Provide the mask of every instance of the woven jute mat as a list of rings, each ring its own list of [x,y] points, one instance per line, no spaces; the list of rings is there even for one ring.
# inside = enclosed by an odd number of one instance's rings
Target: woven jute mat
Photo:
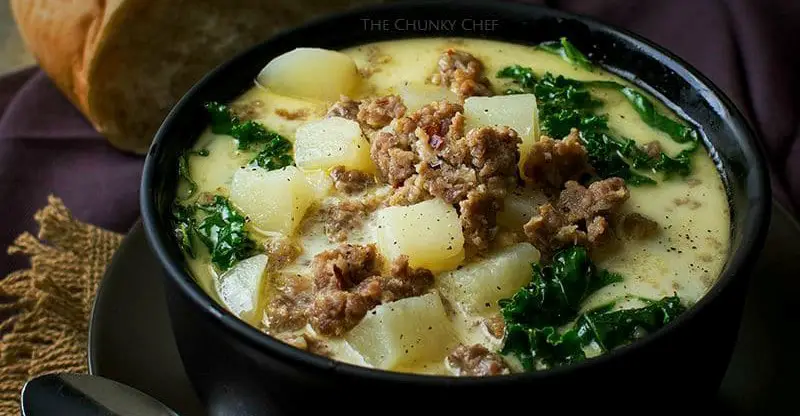
[[[98,284],[109,262],[122,240],[122,235],[75,220],[59,198],[50,196],[46,207],[36,213],[35,219],[39,226],[38,236],[27,233],[20,235],[8,250],[9,254],[29,256],[31,267],[8,275],[0,283],[0,415],[15,415],[20,413],[19,401],[21,388],[28,379],[42,374],[58,372],[86,372],[89,317]]]

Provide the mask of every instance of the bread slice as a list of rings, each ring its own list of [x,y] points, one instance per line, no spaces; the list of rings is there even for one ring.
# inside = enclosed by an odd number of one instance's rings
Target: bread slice
[[[207,72],[239,52],[269,37],[277,31],[322,14],[381,0],[68,0],[11,0],[12,10],[26,44],[41,66],[67,96],[113,145],[123,150],[138,153],[146,153],[155,132],[171,108],[184,93]]]

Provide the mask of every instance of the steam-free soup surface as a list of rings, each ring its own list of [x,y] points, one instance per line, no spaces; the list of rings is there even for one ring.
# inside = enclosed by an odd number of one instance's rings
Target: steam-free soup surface
[[[527,357],[511,344],[512,330],[539,331],[548,326],[564,334],[590,317],[601,323],[600,315],[580,315],[606,305],[599,313],[646,307],[661,299],[679,299],[680,308],[690,307],[710,289],[723,267],[729,244],[728,200],[714,163],[702,146],[689,156],[691,171],[685,175],[635,170],[656,183],[640,184],[604,177],[589,151],[588,169],[576,176],[575,154],[544,151],[540,146],[549,126],[542,122],[548,99],[497,73],[512,66],[529,67],[539,83],[547,73],[579,81],[602,80],[631,85],[596,66],[578,65],[544,48],[473,39],[414,39],[368,44],[320,57],[307,51],[268,66],[252,89],[228,106],[241,124],[251,120],[293,143],[286,164],[275,158],[252,162],[264,148],[263,141],[248,148],[234,132],[208,128],[185,158],[187,180],[179,188],[181,206],[207,205],[222,201],[244,219],[241,235],[251,246],[233,254],[226,270],[212,260],[226,256],[203,240],[203,219],[216,210],[199,210],[190,235],[193,257],[186,255],[192,273],[207,292],[244,320],[289,344],[345,362],[397,371],[455,375],[487,375],[547,368],[576,360],[557,355]],[[584,252],[597,274],[615,276],[598,290],[586,289],[565,303],[576,307],[572,315],[549,321],[550,326],[523,320],[509,310],[526,306],[518,293],[535,278],[534,263],[543,282],[550,281],[558,261],[575,261]],[[658,159],[658,149],[672,158],[688,146],[649,124],[620,90],[590,84],[583,89],[601,103],[593,111],[607,116],[607,130],[617,138],[630,139]],[[594,183],[616,186],[616,201],[577,220],[567,221],[563,212],[572,207],[562,192],[570,189],[584,196]],[[468,65],[458,75],[438,67],[448,50],[468,53],[484,67],[476,77]],[[546,214],[540,208],[548,203],[561,214],[561,238],[531,223]],[[418,116],[443,100],[455,107],[458,116],[437,118],[434,130]],[[463,166],[453,162],[448,145],[471,137]],[[608,349],[601,338],[587,340],[579,347],[587,359]],[[655,98],[635,89],[649,99],[658,114],[690,127]],[[448,169],[462,168],[467,181],[455,186],[452,177],[425,169]],[[410,172],[391,172],[401,165],[395,157],[403,150],[415,159]],[[375,104],[383,112],[368,121],[369,102],[392,95],[397,102]],[[507,142],[516,159],[510,162],[491,156]],[[542,157],[540,168],[526,170],[526,162],[533,153]],[[561,163],[563,177],[553,182],[551,163]],[[445,183],[445,192],[425,181],[432,175]],[[397,144],[386,138],[406,137],[412,135],[412,145]],[[340,91],[363,105],[353,104],[339,98]],[[637,327],[632,339],[647,333],[647,328]],[[531,94],[504,95],[508,88]],[[579,130],[572,139],[586,147]],[[552,137],[559,146],[567,142],[566,137]],[[602,228],[592,242],[592,226]],[[451,136],[463,122],[463,135]],[[501,302],[518,294],[515,304]],[[381,145],[394,150],[380,154]]]

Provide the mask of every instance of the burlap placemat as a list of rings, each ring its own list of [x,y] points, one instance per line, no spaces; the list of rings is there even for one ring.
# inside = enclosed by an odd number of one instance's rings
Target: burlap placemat
[[[9,254],[29,256],[31,268],[11,273],[0,282],[0,381],[0,415],[19,414],[20,391],[26,380],[42,374],[56,372],[86,372],[89,318],[97,286],[106,267],[122,240],[122,235],[75,220],[59,198],[50,196],[46,207],[36,213],[35,218],[40,228],[37,237],[27,232],[20,235],[8,250]]]

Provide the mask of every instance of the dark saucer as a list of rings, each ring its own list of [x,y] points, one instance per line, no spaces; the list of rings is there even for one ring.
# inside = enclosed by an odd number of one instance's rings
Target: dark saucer
[[[160,400],[182,415],[190,416],[207,414],[192,390],[176,348],[167,313],[162,283],[163,275],[158,263],[148,247],[141,224],[137,224],[125,239],[108,269],[99,289],[91,319],[88,356],[90,373],[110,378],[132,386]],[[800,414],[795,402],[796,391],[800,383],[800,358],[794,350],[800,343],[800,334],[792,328],[800,319],[800,310],[794,307],[797,303],[793,295],[800,292],[800,245],[792,243],[800,240],[800,225],[779,205],[775,202],[769,235],[751,282],[741,328],[733,357],[719,392],[720,413],[741,415]],[[229,414],[224,409],[212,405],[215,414]]]

